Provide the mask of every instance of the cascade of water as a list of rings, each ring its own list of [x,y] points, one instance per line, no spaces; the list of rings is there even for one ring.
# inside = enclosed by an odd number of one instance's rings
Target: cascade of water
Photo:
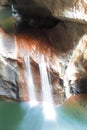
[[[28,89],[28,93],[30,100],[30,102],[29,102],[31,106],[37,105],[38,102],[37,101],[35,90],[35,85],[33,79],[32,72],[30,64],[30,56],[28,55],[24,57],[24,59],[26,70],[25,71],[26,81]]]
[[[51,91],[51,87],[49,81],[47,72],[46,67],[46,65],[43,54],[42,57],[41,55],[39,61],[39,65],[41,80],[42,93],[43,103],[43,112],[45,116],[45,118],[51,120],[55,120],[55,112],[54,108],[52,95]]]
[[[51,92],[51,88],[49,82],[48,76],[46,68],[46,64],[44,60],[44,56],[42,55],[40,58],[39,69],[40,69],[41,83],[42,89],[43,101],[44,101],[48,102],[53,103],[52,95]]]

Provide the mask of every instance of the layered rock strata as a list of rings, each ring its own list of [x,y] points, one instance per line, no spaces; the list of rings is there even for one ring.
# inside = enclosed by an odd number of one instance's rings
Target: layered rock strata
[[[17,32],[12,34],[10,33],[5,33],[3,29],[0,29],[0,79],[0,93],[1,97],[4,97],[22,101],[26,101],[29,100],[27,89],[28,89],[26,84],[25,75],[25,67],[24,58],[27,54],[28,51],[30,54],[32,70],[34,77],[34,78],[36,89],[37,98],[41,101],[41,92],[40,77],[38,65],[39,63],[39,55],[44,54],[47,65],[48,70],[51,75],[51,80],[53,88],[53,98],[56,104],[61,104],[67,98],[65,97],[66,93],[64,84],[64,80],[67,68],[71,57],[73,53],[73,51],[79,42],[79,40],[86,32],[86,26],[81,24],[71,23],[64,23],[62,22],[55,27],[51,29],[32,29],[26,28],[22,30],[22,28],[17,34]],[[49,62],[49,67],[48,65]]]
[[[56,104],[60,104],[65,101],[66,97],[66,92],[67,94],[67,98],[70,94],[77,94],[75,93],[79,90],[74,89],[77,91],[71,90],[73,88],[71,83],[71,79],[72,71],[71,65],[75,65],[76,69],[77,67],[76,63],[80,63],[81,61],[77,59],[80,56],[74,54],[78,52],[78,45],[80,41],[84,42],[81,42],[81,46],[84,51],[83,45],[85,42],[82,40],[85,34],[85,40],[86,38],[87,29],[86,24],[86,1],[79,1],[81,0],[73,1],[63,1],[56,0],[55,2],[51,0],[44,0],[38,1],[40,0],[35,0],[30,2],[26,0],[21,2],[20,0],[18,1],[14,0],[14,1],[15,2],[11,3],[18,12],[15,13],[18,13],[24,19],[25,23],[21,26],[14,29],[9,33],[9,31],[2,26],[4,22],[0,20],[0,27],[1,25],[0,32],[0,97],[4,98],[8,98],[23,101],[27,101],[29,100],[29,96],[27,90],[28,89],[26,84],[25,75],[25,67],[24,58],[27,54],[29,51],[30,55],[32,72],[33,72],[34,80],[36,88],[36,94],[39,101],[41,101],[41,84],[39,70],[38,66],[39,62],[39,55],[44,55],[47,66],[47,69],[51,76],[51,80],[53,88],[53,93],[52,91],[54,101]],[[59,19],[64,20],[59,22],[52,28],[46,29],[48,28],[39,29],[35,27],[37,23],[44,21],[45,19],[49,19],[48,22],[49,24],[49,20],[56,19],[59,21]],[[79,70],[81,69],[82,72],[85,71],[84,73],[86,74],[86,68],[84,69],[82,65]],[[35,28],[32,29],[27,25],[30,24]],[[74,82],[74,86],[78,87],[80,86],[76,86],[78,82]],[[37,20],[37,18],[40,18],[40,16],[42,21]],[[26,19],[27,19],[29,15],[30,16],[27,22],[26,23]],[[68,74],[69,66],[71,70]],[[73,21],[75,22],[69,22],[66,20]],[[84,56],[83,57],[83,61],[86,61],[84,57]],[[6,2],[3,1],[3,6]],[[37,14],[39,10],[40,14]],[[80,74],[79,72],[79,77],[81,77]],[[67,74],[69,78],[68,80],[67,76]],[[83,54],[80,55],[86,55],[82,53]],[[82,93],[82,89],[81,87],[81,91]],[[76,73],[73,72],[75,75]],[[6,25],[8,25],[7,22]],[[42,22],[41,25],[42,27]]]

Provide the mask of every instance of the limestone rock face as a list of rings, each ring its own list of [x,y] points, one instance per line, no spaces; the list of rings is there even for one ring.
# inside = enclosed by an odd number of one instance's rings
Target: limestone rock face
[[[55,52],[48,39],[45,32],[44,31],[36,30],[36,31],[31,29],[28,33],[24,32],[25,33],[9,34],[5,33],[1,28],[0,31],[0,97],[4,98],[8,98],[23,101],[28,101],[30,97],[29,96],[27,83],[25,75],[25,71],[26,71],[24,59],[27,54],[28,56],[28,52],[29,52],[31,60],[31,67],[34,79],[34,81],[36,92],[35,92],[39,101],[41,101],[42,100],[41,93],[42,90],[41,85],[40,75],[38,66],[39,62],[39,57],[38,53],[45,56],[46,62],[47,63],[48,58],[49,60],[49,66],[48,70],[51,76],[52,84],[54,86],[53,91],[53,97],[56,104],[58,104],[62,103],[65,99],[63,89],[61,86],[62,86],[57,69],[56,62],[57,57]],[[45,48],[49,48],[48,50]],[[37,31],[37,35],[36,33]]]
[[[28,89],[25,76],[25,72],[26,70],[24,60],[25,56],[29,53],[31,62],[30,62],[33,75],[37,98],[40,102],[42,100],[41,93],[42,90],[41,85],[40,75],[39,68],[39,56],[44,55],[47,66],[48,71],[50,75],[50,79],[52,84],[53,89],[52,93],[54,101],[56,104],[60,104],[65,101],[66,97],[65,98],[66,91],[65,93],[64,78],[66,72],[66,68],[67,68],[74,49],[77,45],[79,41],[80,38],[87,32],[87,28],[86,25],[79,24],[75,23],[62,22],[55,27],[51,29],[38,29],[22,28],[19,32],[11,34],[9,33],[5,33],[3,29],[0,29],[0,95],[4,97],[24,101],[28,101],[29,100]]]
[[[10,36],[6,35],[2,29],[0,29],[0,96],[2,97],[11,98],[17,100],[19,100],[24,97],[23,96],[22,92],[21,94],[20,94],[20,90],[21,92],[20,85],[22,89],[22,87],[24,83],[22,76],[21,71],[18,65],[17,58],[17,53],[16,46],[14,42],[15,41],[14,38],[15,40],[14,36]],[[20,96],[20,97],[19,99],[19,94]]]
[[[16,67],[14,67],[11,65],[6,61],[5,60],[1,55],[0,58],[0,95],[3,96],[11,97],[15,99],[18,99],[18,89],[16,81],[16,76],[17,72],[15,68]]]
[[[78,22],[86,23],[87,21],[87,13],[86,15],[87,9],[87,1],[85,0],[58,0],[31,0],[32,1],[26,0],[10,0],[14,6],[22,16],[23,17],[27,20],[30,18],[35,17],[39,17],[52,18],[52,17],[65,20],[70,20]]]
[[[36,87],[36,94],[39,101],[43,100],[42,99],[41,90],[41,85],[40,74],[38,65],[40,64],[39,57],[39,56],[44,55],[47,67],[47,71],[49,72],[50,76],[51,82],[53,89],[52,93],[54,102],[57,104],[60,104],[65,101],[66,97],[65,96],[66,92],[65,91],[64,80],[67,68],[74,50],[82,36],[86,33],[87,33],[87,28],[85,24],[87,19],[86,18],[86,1],[75,0],[68,1],[70,0],[54,0],[35,0],[31,1],[27,0],[10,0],[14,7],[26,22],[27,18],[29,18],[27,22],[29,22],[34,25],[32,22],[33,18],[39,17],[44,18],[48,18],[51,20],[55,18],[60,19],[65,21],[61,21],[54,27],[49,29],[43,28],[44,29],[39,29],[35,28],[31,29],[27,26],[24,26],[24,25],[20,28],[15,28],[16,32],[7,33],[2,29],[0,27],[0,97],[7,98],[9,98],[22,101],[28,101],[30,97],[29,98],[27,83],[25,75],[25,64],[24,59],[27,54],[31,55],[30,56],[30,63],[32,71],[34,78],[34,83]],[[0,26],[4,28],[2,25],[4,20],[0,20]],[[74,23],[72,22],[67,22],[67,20],[74,21]],[[38,21],[38,25],[40,21]],[[7,22],[6,25],[8,25]]]

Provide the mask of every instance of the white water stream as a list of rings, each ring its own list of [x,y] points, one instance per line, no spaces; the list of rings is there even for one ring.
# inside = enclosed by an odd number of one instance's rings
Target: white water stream
[[[38,102],[36,96],[35,89],[35,85],[34,84],[32,72],[30,64],[30,56],[28,55],[24,57],[25,66],[26,68],[25,72],[26,80],[28,91],[29,98],[30,100],[29,104],[32,106],[38,105],[37,104]]]
[[[55,115],[54,104],[52,94],[51,88],[52,90],[51,84],[49,82],[47,70],[46,63],[44,59],[44,58],[43,54],[41,57],[40,55],[39,64],[40,73],[41,81],[42,92],[43,104],[43,112],[45,116],[46,119],[51,120],[55,120]]]
[[[41,93],[42,97],[42,102],[43,112],[45,119],[50,120],[55,120],[55,114],[56,116],[55,112],[53,99],[52,94],[52,88],[49,82],[47,70],[46,64],[44,58],[43,54],[41,57],[40,55],[39,62],[39,67],[40,75],[41,85],[42,95]],[[28,54],[27,56],[25,56],[24,60],[26,69],[25,72],[26,79],[28,91],[30,101],[29,102],[30,105],[33,106],[37,105],[38,101],[37,101],[35,89],[35,84],[34,84],[32,72],[30,64],[30,58]]]

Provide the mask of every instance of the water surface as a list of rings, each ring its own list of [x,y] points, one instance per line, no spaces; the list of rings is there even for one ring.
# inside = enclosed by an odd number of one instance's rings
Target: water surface
[[[67,105],[63,105],[59,107],[55,107],[56,117],[56,119],[54,120],[46,120],[45,116],[43,112],[43,109],[42,104],[39,104],[33,107],[32,108],[29,104],[29,102],[16,103],[12,103],[4,101],[0,101],[0,130],[78,130],[87,130],[87,110],[86,106],[84,109],[84,104],[80,103],[74,101]],[[49,112],[50,114],[50,111]]]

